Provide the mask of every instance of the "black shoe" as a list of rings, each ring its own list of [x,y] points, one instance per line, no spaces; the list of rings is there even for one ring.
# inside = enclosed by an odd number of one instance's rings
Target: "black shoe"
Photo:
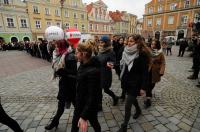
[[[113,106],[116,106],[118,103],[119,97],[116,96],[113,100]]]
[[[133,116],[133,119],[137,119],[141,114],[141,110],[136,110],[136,112]]]
[[[127,132],[127,125],[123,125],[123,123],[120,128],[117,132]]]
[[[189,79],[194,80],[198,78],[192,75],[186,78]]]
[[[146,109],[150,107],[151,105],[151,100],[149,99],[147,99],[144,103]]]
[[[199,84],[197,85],[195,86],[199,88],[200,88],[200,84]]]
[[[47,130],[51,130],[55,127],[57,130],[59,123],[60,122],[56,121],[52,120],[52,121],[49,125],[45,126],[46,131]]]

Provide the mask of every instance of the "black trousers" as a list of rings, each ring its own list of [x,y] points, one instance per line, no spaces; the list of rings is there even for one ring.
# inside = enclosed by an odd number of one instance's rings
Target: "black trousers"
[[[10,128],[15,132],[23,132],[23,130],[22,130],[17,122],[7,115],[3,108],[1,104],[0,105],[0,123],[1,123],[8,126]]]
[[[90,113],[90,115],[89,119],[88,119],[91,125],[94,129],[95,132],[101,132],[101,127],[98,121],[98,119],[97,112],[93,112],[95,113]],[[78,122],[80,118],[81,112],[80,112],[75,109],[72,122],[72,127],[71,132],[78,132],[79,131]]]
[[[170,51],[170,55],[172,55],[172,53],[171,48],[167,48],[167,56]]]
[[[136,98],[138,98],[136,96],[128,95],[125,106],[125,117],[123,125],[126,126],[127,126],[130,119],[131,113],[131,109],[133,104],[134,105],[136,109],[136,113],[138,111],[140,111],[140,106],[139,108],[138,102]]]
[[[155,83],[149,83],[146,90],[146,97],[152,97],[152,91],[155,86]]]
[[[194,68],[193,76],[196,78],[198,78],[198,76],[200,69],[200,57],[199,59],[200,56],[195,57],[197,56],[195,56],[193,59],[193,70]]]
[[[103,88],[105,93],[111,96],[114,101],[116,98],[116,96],[113,91],[110,90],[110,88]],[[102,106],[103,93],[101,92],[100,96],[99,94],[100,100],[99,105]]]
[[[179,51],[179,55],[177,55],[183,57],[185,50],[185,48],[180,48]]]

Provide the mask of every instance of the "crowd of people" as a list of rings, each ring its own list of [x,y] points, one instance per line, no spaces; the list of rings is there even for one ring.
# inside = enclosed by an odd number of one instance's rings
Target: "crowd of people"
[[[154,39],[145,44],[144,38],[140,35],[135,34],[127,37],[119,36],[115,36],[111,39],[105,35],[98,38],[86,40],[87,41],[81,43],[76,47],[71,43],[70,43],[65,40],[60,40],[48,42],[44,40],[33,42],[24,42],[24,49],[33,56],[43,58],[52,63],[52,67],[53,71],[52,75],[52,79],[59,79],[59,83],[58,85],[59,89],[57,97],[58,101],[57,110],[55,115],[48,125],[44,127],[47,131],[58,127],[59,123],[59,120],[63,113],[65,108],[69,109],[72,104],[75,107],[74,112],[71,131],[74,132],[78,132],[80,127],[82,132],[86,132],[88,127],[88,120],[96,132],[101,132],[101,127],[98,121],[98,112],[103,110],[103,103],[102,99],[103,97],[102,90],[112,98],[113,102],[113,107],[117,105],[119,100],[125,101],[125,115],[124,120],[118,132],[127,132],[127,126],[131,116],[131,112],[132,104],[135,108],[135,112],[132,118],[136,119],[141,115],[142,111],[138,103],[137,98],[139,96],[144,96],[144,105],[147,110],[152,104],[151,100],[152,96],[152,91],[156,84],[160,81],[162,76],[164,75],[166,62],[165,61],[165,55],[172,55],[171,49],[173,45],[172,40],[159,42],[161,41]],[[190,79],[197,79],[200,65],[200,39],[195,36],[191,39],[194,45],[193,58],[193,75],[187,78]],[[121,83],[121,94],[119,97],[111,90],[112,78],[112,69],[114,69]],[[188,45],[187,41],[184,39],[179,41],[180,48],[178,56],[183,56],[185,49]]]

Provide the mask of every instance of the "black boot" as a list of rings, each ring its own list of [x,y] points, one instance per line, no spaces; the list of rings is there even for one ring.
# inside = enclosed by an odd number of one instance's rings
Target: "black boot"
[[[59,121],[54,118],[50,124],[46,126],[45,127],[46,130],[50,130],[54,128],[55,126],[56,130],[59,124]]]
[[[141,110],[136,110],[136,112],[133,116],[133,119],[137,119],[141,114]]]
[[[113,106],[116,106],[118,103],[119,97],[115,96],[113,99]]]
[[[145,107],[146,109],[150,107],[151,105],[151,100],[149,99],[148,98],[145,102]]]
[[[117,132],[127,132],[127,125],[122,124],[120,128]]]

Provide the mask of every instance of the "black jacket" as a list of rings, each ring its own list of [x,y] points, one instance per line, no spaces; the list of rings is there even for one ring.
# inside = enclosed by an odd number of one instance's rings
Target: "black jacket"
[[[107,62],[113,62],[115,65],[115,59],[116,61],[115,54],[112,50],[108,50],[110,51],[107,51],[103,53],[98,54],[98,56],[97,56],[101,64],[101,88],[110,88],[112,83],[112,68],[111,70],[108,66],[107,68]]]
[[[78,70],[77,79],[76,95],[76,99],[75,112],[80,114],[81,117],[86,120],[91,116],[89,115],[93,115],[93,113],[97,113],[98,104],[100,100],[101,89],[100,84],[100,64],[97,58],[95,57],[93,57],[89,62],[85,64],[81,64]]]
[[[134,96],[138,96],[140,92],[140,89],[145,89],[147,85],[148,79],[148,58],[146,54],[147,53],[142,52],[140,54],[139,52],[139,57],[135,59],[132,67],[130,71],[128,71],[128,66],[126,66],[126,68],[122,78],[122,82],[124,86],[127,90],[127,94],[130,95]]]
[[[76,86],[77,67],[77,62],[75,56],[75,52],[73,51],[74,52],[67,53],[65,57],[65,67],[58,70],[56,73],[60,78],[59,83],[59,88],[58,97],[57,95],[58,100],[64,100],[68,102],[74,101],[75,100]]]

